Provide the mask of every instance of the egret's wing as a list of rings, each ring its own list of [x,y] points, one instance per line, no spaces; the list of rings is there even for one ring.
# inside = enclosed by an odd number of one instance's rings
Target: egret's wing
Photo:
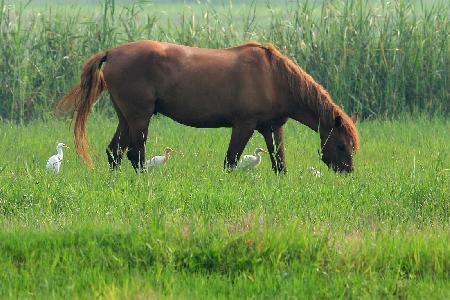
[[[47,169],[56,171],[58,172],[60,167],[61,161],[61,159],[56,155],[52,155],[48,160],[46,166]]]
[[[153,158],[146,161],[146,168],[150,168],[154,167],[154,162]]]
[[[165,157],[163,156],[155,156],[149,161],[148,166],[149,167],[151,168],[156,167],[162,165],[164,163]]]
[[[150,168],[150,166],[151,160],[146,160],[145,163],[145,167],[146,169]]]
[[[244,155],[241,161],[240,166],[240,167],[244,169],[253,167],[257,160],[257,158],[255,156],[251,155]]]
[[[56,155],[54,155],[50,157],[47,161],[46,167],[49,169],[53,169],[56,162],[58,162],[58,159]]]
[[[155,159],[155,164],[158,165],[162,165],[165,161],[165,156],[156,156]]]

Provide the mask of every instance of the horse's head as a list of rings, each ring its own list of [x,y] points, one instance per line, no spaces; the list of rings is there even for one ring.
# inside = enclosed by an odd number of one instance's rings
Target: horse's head
[[[321,131],[322,161],[336,172],[351,172],[354,170],[353,161],[353,152],[358,148],[358,139],[355,127],[358,115],[354,113],[351,118],[344,116],[337,115],[334,120],[334,124],[331,128],[327,128]]]

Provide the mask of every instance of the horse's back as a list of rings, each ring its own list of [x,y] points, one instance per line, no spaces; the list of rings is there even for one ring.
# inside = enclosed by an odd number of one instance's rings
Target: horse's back
[[[175,76],[176,73],[189,72],[199,73],[201,71],[208,72],[213,72],[218,76],[222,74],[239,72],[240,73],[247,70],[258,72],[255,68],[261,67],[265,63],[264,56],[264,51],[258,43],[252,42],[235,47],[220,49],[199,48],[149,40],[147,41],[131,42],[112,49],[108,50],[107,55],[107,61],[104,70],[106,77],[121,76],[133,76],[154,75],[159,76],[163,74],[156,74],[159,71],[163,72],[165,76]],[[156,76],[146,76],[147,78]]]
[[[206,127],[230,126],[234,119],[258,115],[270,114],[271,102],[274,97],[274,79],[264,50],[256,43],[249,43],[237,47],[221,49],[198,48],[153,41],[143,41],[126,44],[108,51],[108,56],[104,70],[105,79],[112,95],[116,94],[124,101],[139,101],[139,105],[145,105],[145,101],[154,101],[157,111],[172,118],[181,123],[194,126]],[[123,99],[136,97],[145,99]]]

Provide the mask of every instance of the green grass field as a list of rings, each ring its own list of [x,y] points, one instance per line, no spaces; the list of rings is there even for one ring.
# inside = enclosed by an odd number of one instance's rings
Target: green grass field
[[[449,30],[449,4],[444,0],[384,1],[371,0],[293,1],[175,1],[169,5],[167,1],[89,0],[0,0],[0,299],[90,299],[94,298],[115,299],[365,299],[450,299],[450,179]],[[164,168],[136,175],[127,159],[119,171],[109,171],[105,150],[117,126],[109,99],[100,98],[88,127],[95,167],[89,170],[76,155],[69,123],[55,118],[51,110],[57,100],[77,82],[82,64],[92,53],[142,38],[210,48],[234,46],[250,40],[273,43],[308,72],[329,91],[335,101],[348,112],[359,111],[363,121],[358,124],[362,148],[355,156],[356,170],[352,175],[340,175],[328,170],[318,157],[319,136],[293,120],[286,124],[287,175],[277,176],[272,172],[268,156],[255,171],[226,173],[222,168],[231,129],[193,129],[159,116],[152,119],[147,147],[147,157],[161,153],[166,145],[178,150]],[[56,142],[66,142],[73,150],[66,150],[61,173],[53,174],[45,170],[46,160],[55,153]],[[244,152],[249,154],[257,147],[265,147],[262,136],[255,134]],[[324,177],[314,177],[309,170],[310,166],[319,169]]]
[[[336,175],[317,159],[319,139],[316,133],[291,120],[286,126],[286,143],[288,174],[284,176],[273,175],[267,156],[255,172],[224,173],[222,165],[230,133],[229,129],[194,129],[180,125],[166,118],[152,118],[147,149],[149,155],[160,153],[165,145],[179,150],[164,168],[145,174],[135,174],[127,160],[117,172],[109,172],[104,152],[117,123],[96,114],[90,122],[88,130],[95,166],[92,170],[86,168],[73,150],[66,150],[61,174],[46,173],[45,160],[55,152],[55,142],[60,141],[73,145],[72,134],[67,123],[61,121],[35,122],[26,126],[0,122],[0,298],[146,298],[431,298],[442,299],[450,297],[450,245],[449,226],[450,190],[449,119],[405,117],[395,121],[364,121],[359,124],[362,146],[356,157],[356,172],[350,176]],[[245,152],[252,152],[256,146],[264,146],[262,137],[255,134]],[[312,176],[308,170],[311,165],[325,173],[321,178]]]

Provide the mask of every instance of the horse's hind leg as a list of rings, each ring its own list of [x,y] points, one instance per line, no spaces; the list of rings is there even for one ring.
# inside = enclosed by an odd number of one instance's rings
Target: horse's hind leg
[[[144,170],[145,164],[145,145],[147,138],[150,119],[154,112],[155,106],[155,101],[150,100],[153,98],[145,97],[140,97],[149,100],[138,103],[132,107],[129,106],[126,114],[125,115],[128,121],[129,131],[131,143],[130,144],[129,151],[127,152],[127,156],[136,171]]]
[[[117,114],[119,122],[115,133],[111,141],[106,150],[108,161],[111,169],[115,169],[121,164],[122,158],[124,152],[128,148],[130,141],[128,124],[125,118],[116,105],[111,97],[112,102]]]
[[[230,142],[229,146],[224,163],[224,168],[232,169],[232,168],[236,167],[242,153],[246,145],[251,137],[256,126],[253,122],[245,122],[243,123],[239,123],[234,125],[232,129],[232,133]]]
[[[130,140],[128,131],[128,125],[125,123],[119,122],[118,126],[114,135],[111,141],[106,150],[107,155],[109,164],[111,169],[115,169],[121,164],[122,158],[124,153],[128,147]]]
[[[150,117],[143,119],[137,119],[129,123],[131,142],[129,150],[127,153],[127,156],[136,171],[144,170],[145,162],[145,144],[147,139],[149,122],[150,121]]]

